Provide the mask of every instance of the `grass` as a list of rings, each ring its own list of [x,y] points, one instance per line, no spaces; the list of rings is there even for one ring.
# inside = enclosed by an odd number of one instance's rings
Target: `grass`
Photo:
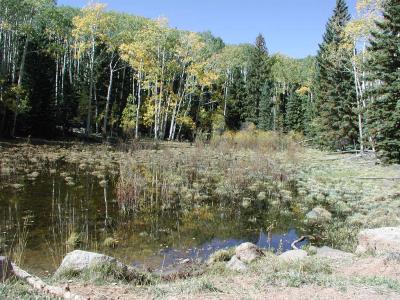
[[[331,224],[326,224],[321,228],[316,228],[325,244],[348,251],[354,251],[357,241],[356,237],[360,229],[400,225],[400,212],[399,208],[400,202],[400,181],[364,179],[373,177],[384,178],[397,177],[400,171],[400,166],[386,166],[376,165],[374,159],[370,157],[356,157],[352,155],[331,155],[315,150],[307,149],[303,153],[299,153],[300,164],[296,166],[296,182],[299,193],[298,205],[300,210],[304,213],[317,206],[321,206],[327,209],[335,216]]]
[[[281,261],[273,254],[267,253],[266,257],[262,258],[251,265],[248,271],[244,273],[239,273],[227,270],[224,262],[214,263],[203,276],[197,277],[166,283],[155,283],[155,284],[140,290],[135,290],[139,295],[148,296],[150,295],[155,298],[164,298],[182,296],[187,296],[201,298],[201,295],[212,295],[212,297],[218,297],[218,295],[230,296],[247,295],[259,295],[258,298],[262,295],[267,295],[266,291],[271,289],[290,288],[306,289],[310,286],[325,288],[330,288],[344,292],[348,290],[367,289],[380,293],[387,292],[392,292],[396,293],[400,292],[399,287],[399,281],[385,277],[364,277],[360,276],[344,277],[340,270],[332,266],[331,261],[311,256],[303,261],[285,262]]]
[[[0,282],[0,299],[19,300],[33,300],[31,299],[40,300],[54,300],[57,298],[47,296],[36,292],[30,286],[19,280],[12,279],[14,280],[9,280],[5,282]]]
[[[120,206],[125,209],[136,209],[143,205],[156,202],[166,204],[179,201],[180,205],[191,207],[196,204],[205,203],[211,199],[220,202],[237,202],[257,200],[262,201],[273,198],[281,200],[277,205],[291,200],[290,179],[287,173],[273,158],[277,153],[289,152],[295,143],[293,138],[279,135],[274,133],[263,133],[256,131],[247,131],[235,134],[228,133],[211,141],[210,145],[198,144],[194,147],[185,148],[174,148],[158,151],[151,151],[133,156],[129,155],[125,158],[120,166],[120,176],[117,188],[117,196]]]
[[[57,275],[53,280],[58,281],[70,280],[78,282],[90,283],[96,285],[101,285],[108,284],[112,282],[117,282],[121,284],[144,285],[152,284],[155,280],[151,274],[143,271],[137,271],[139,270],[132,271],[122,266],[116,264],[108,263],[104,263],[100,264],[96,264],[82,271],[78,271],[73,269],[66,269],[59,273]]]

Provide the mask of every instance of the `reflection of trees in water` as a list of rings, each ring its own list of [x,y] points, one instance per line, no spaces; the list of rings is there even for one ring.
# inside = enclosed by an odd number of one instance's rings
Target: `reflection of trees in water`
[[[74,177],[75,186],[67,186],[63,177],[56,174],[46,175],[44,171],[36,182],[27,183],[22,192],[14,193],[15,199],[10,201],[15,211],[12,217],[5,216],[0,223],[3,229],[22,219],[22,212],[31,207],[35,222],[31,227],[28,247],[29,263],[35,266],[40,263],[42,269],[52,269],[58,266],[65,254],[75,248],[100,252],[115,256],[128,263],[147,258],[163,249],[175,249],[184,251],[205,245],[214,239],[225,240],[240,240],[257,241],[264,232],[286,233],[294,223],[291,215],[280,213],[280,209],[273,211],[268,204],[268,199],[261,201],[253,201],[249,207],[244,207],[236,201],[209,197],[188,199],[175,188],[193,188],[193,183],[201,181],[202,177],[191,169],[182,171],[182,175],[188,173],[192,174],[182,182],[183,176],[177,177],[170,183],[171,176],[164,177],[159,166],[155,165],[149,169],[142,169],[145,186],[141,193],[143,201],[138,202],[133,209],[123,211],[114,200],[115,177],[104,177],[99,186],[100,179],[88,172],[67,164],[62,167]],[[109,236],[118,240],[118,248],[109,248],[102,244]],[[210,192],[208,182],[199,188],[200,193]],[[7,214],[5,209],[1,214]]]

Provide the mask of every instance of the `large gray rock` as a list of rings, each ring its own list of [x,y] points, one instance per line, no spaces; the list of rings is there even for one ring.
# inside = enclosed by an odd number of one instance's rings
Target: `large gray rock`
[[[126,265],[115,258],[105,255],[86,251],[78,250],[74,250],[66,255],[63,260],[60,266],[56,271],[55,276],[61,275],[66,271],[70,271],[81,272],[88,269],[92,269],[94,267],[104,265],[110,265],[116,268],[127,280],[132,281],[134,280],[138,282],[147,282],[149,279],[147,275],[139,271],[135,268],[131,266]]]
[[[58,273],[64,270],[71,270],[79,272],[99,264],[115,264],[116,266],[123,267],[124,265],[116,259],[112,257],[105,255],[86,251],[78,250],[74,250],[66,255],[56,273]]]
[[[304,259],[308,256],[307,252],[303,250],[289,250],[291,251],[287,251],[278,256],[279,259],[286,262],[291,262],[300,261]]]
[[[384,227],[386,228],[369,229],[363,230],[359,233],[358,238],[358,246],[356,252],[358,254],[362,254],[367,252],[380,253],[390,252],[393,253],[400,253],[400,227]]]
[[[354,257],[354,254],[331,248],[326,246],[322,246],[324,247],[318,248],[316,250],[316,255],[317,257],[333,259],[349,259]]]
[[[237,256],[235,254],[231,259],[226,265],[227,269],[239,272],[243,272],[247,270],[248,268],[246,264],[243,261],[239,260]]]
[[[11,264],[11,260],[9,258],[2,256],[0,256],[0,282],[2,282],[6,280],[12,276],[13,274],[13,269]]]
[[[250,263],[264,255],[264,253],[255,245],[251,243],[247,242],[248,243],[243,243],[236,248],[235,251],[236,257],[240,260],[245,263]]]
[[[316,207],[306,214],[306,220],[307,222],[312,224],[323,223],[329,222],[332,218],[332,214],[328,211],[325,209],[321,207]]]

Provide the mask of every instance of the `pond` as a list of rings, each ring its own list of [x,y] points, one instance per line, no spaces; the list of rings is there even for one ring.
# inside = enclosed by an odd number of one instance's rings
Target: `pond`
[[[296,231],[302,224],[299,215],[269,208],[267,199],[244,205],[234,202],[230,203],[208,200],[190,207],[179,205],[179,201],[167,206],[157,203],[150,205],[142,205],[140,209],[128,211],[122,209],[117,200],[116,189],[119,173],[118,164],[110,164],[100,175],[95,171],[82,165],[79,161],[74,163],[67,162],[62,157],[50,163],[35,164],[35,171],[27,161],[22,168],[24,174],[3,176],[0,185],[0,208],[1,252],[6,255],[11,248],[21,256],[21,264],[28,270],[37,274],[53,273],[65,254],[74,249],[80,249],[104,253],[115,257],[126,263],[153,269],[169,266],[186,258],[200,260],[205,260],[212,253],[219,249],[232,247],[244,242],[250,241],[263,248],[269,248],[275,251],[283,251],[289,249],[291,244],[301,234]]]

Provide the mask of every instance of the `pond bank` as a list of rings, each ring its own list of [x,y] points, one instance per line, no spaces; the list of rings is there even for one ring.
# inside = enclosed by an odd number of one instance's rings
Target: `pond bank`
[[[390,248],[384,234],[380,234],[381,240],[374,243],[380,251],[361,256],[325,247],[318,248],[310,247],[305,250],[291,250],[278,256],[268,251],[261,249],[250,243],[245,243],[230,251],[214,253],[206,266],[192,266],[192,273],[184,277],[165,278],[156,274],[144,273],[133,269],[108,256],[78,251],[72,252],[65,258],[55,278],[45,280],[51,284],[47,290],[65,291],[66,298],[73,294],[80,299],[152,299],[156,298],[181,299],[236,299],[244,297],[251,299],[264,299],[272,295],[278,299],[291,299],[295,296],[299,299],[370,299],[398,299],[400,295],[400,264],[399,255],[400,239],[393,238]],[[24,299],[24,291],[31,295],[36,293],[20,281],[11,280],[0,286],[0,295]],[[365,246],[365,236],[374,239],[374,233],[367,231],[359,235],[359,244]],[[400,227],[376,229],[375,233],[389,233],[395,231],[399,236]],[[44,295],[37,294],[36,299],[44,299]]]

